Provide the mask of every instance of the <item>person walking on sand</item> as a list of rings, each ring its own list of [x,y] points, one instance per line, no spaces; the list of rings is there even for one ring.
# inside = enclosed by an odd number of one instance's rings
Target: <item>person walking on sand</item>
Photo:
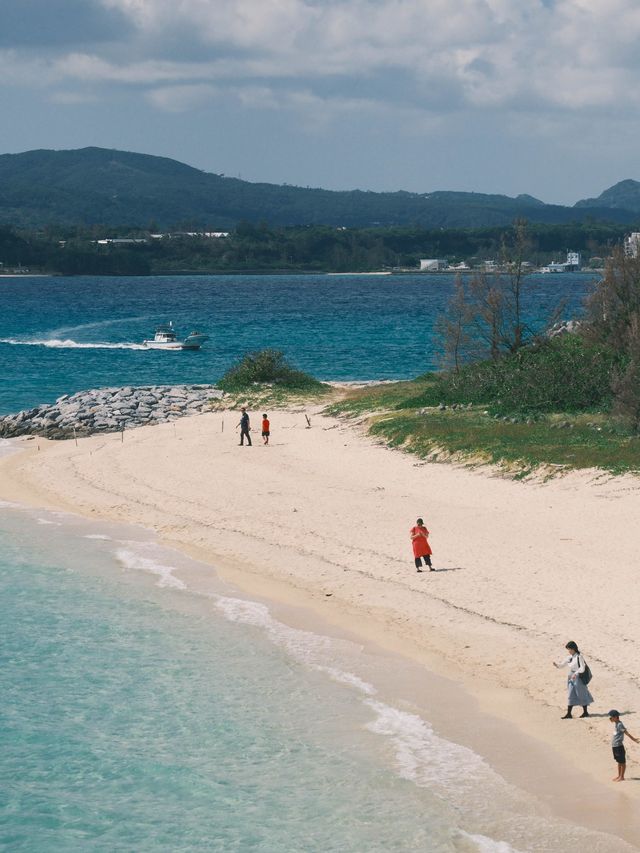
[[[422,558],[426,567],[427,565],[430,571],[435,571],[431,563],[432,550],[429,544],[428,539],[429,532],[425,525],[422,518],[418,518],[415,526],[410,529],[410,538],[412,542],[415,564],[417,572],[422,572]]]
[[[270,422],[266,413],[262,417],[262,434],[264,446],[269,444],[270,428]]]
[[[590,676],[590,671],[583,656],[575,642],[569,641],[565,647],[569,653],[568,657],[559,663],[554,662],[555,668],[569,667],[569,671],[567,684],[568,688],[568,695],[567,712],[561,719],[571,719],[573,706],[583,706],[581,717],[589,717],[588,707],[594,700],[587,686]]]
[[[624,738],[625,734],[637,744],[640,740],[631,735],[620,720],[620,713],[615,709],[608,712],[609,719],[614,724],[615,728],[612,740],[612,748],[614,760],[617,762],[618,770],[618,775],[611,780],[615,782],[624,781],[626,766],[626,751],[624,745]]]
[[[252,446],[252,443],[250,435],[250,419],[245,407],[241,407],[242,415],[239,423],[236,428],[240,426],[240,440],[239,444],[241,447],[244,443],[244,438],[247,437],[247,446]]]

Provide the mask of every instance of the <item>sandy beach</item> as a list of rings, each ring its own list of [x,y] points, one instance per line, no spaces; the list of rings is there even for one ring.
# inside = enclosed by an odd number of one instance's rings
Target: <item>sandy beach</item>
[[[594,472],[521,482],[507,479],[487,469],[428,463],[379,445],[354,424],[323,416],[313,408],[271,412],[271,445],[265,448],[255,428],[253,447],[238,447],[237,412],[218,412],[127,432],[72,441],[19,440],[20,452],[0,460],[0,498],[154,528],[166,542],[208,562],[236,587],[290,609],[290,619],[320,621],[338,632],[348,632],[393,654],[402,654],[460,686],[473,701],[457,715],[442,713],[444,732],[481,750],[469,723],[475,708],[504,724],[518,744],[517,754],[504,754],[485,737],[485,752],[502,772],[541,795],[553,793],[558,813],[621,835],[639,847],[640,747],[628,742],[628,782],[614,786],[608,708],[617,707],[631,732],[640,737],[640,590],[636,580],[640,480],[629,476],[614,478]],[[566,721],[566,670],[555,671],[551,661],[563,658],[566,641],[576,640],[594,672],[592,718]],[[421,515],[430,530],[436,573],[415,573],[408,530]]]

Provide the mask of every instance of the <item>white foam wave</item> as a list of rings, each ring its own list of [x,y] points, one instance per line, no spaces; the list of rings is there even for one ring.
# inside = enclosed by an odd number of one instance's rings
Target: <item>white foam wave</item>
[[[82,537],[86,539],[97,540],[111,540],[112,537],[102,534],[87,534]]]
[[[427,787],[468,814],[476,825],[485,816],[492,823],[496,820],[492,810],[495,803],[501,803],[504,809],[512,809],[523,815],[531,814],[531,803],[525,794],[510,785],[479,755],[470,748],[438,736],[428,721],[413,713],[401,710],[374,699],[367,698],[362,701],[375,713],[374,719],[365,726],[368,730],[389,739],[394,750],[397,774],[420,787]],[[508,843],[482,834],[470,834],[459,829],[467,850],[467,842],[482,853],[520,853]]]
[[[497,841],[486,836],[478,834],[470,834],[460,830],[460,834],[465,838],[473,842],[477,850],[481,853],[520,853],[507,842],[501,841]]]
[[[144,350],[148,349],[142,344],[124,342],[120,343],[100,342],[78,342],[72,339],[61,339],[57,338],[45,339],[24,340],[12,338],[0,339],[0,343],[12,345],[29,346],[39,346],[53,348],[106,349]]]
[[[60,526],[61,522],[52,521],[52,520],[40,517],[38,518],[37,519],[37,524],[42,525],[51,525]]]
[[[333,680],[355,688],[360,692],[370,696],[375,694],[377,691],[372,685],[352,673],[341,670],[334,667],[317,666],[316,668],[321,671],[326,672]]]
[[[421,786],[436,784],[460,793],[460,788],[475,787],[484,783],[500,784],[502,780],[481,757],[467,747],[444,739],[435,734],[430,724],[418,715],[395,708],[379,701],[368,699],[364,703],[374,711],[376,718],[365,726],[372,732],[390,738],[394,747],[398,771],[401,776]]]
[[[315,670],[328,674],[333,680],[350,686],[367,695],[373,695],[377,692],[373,686],[352,673],[340,669],[329,663],[335,655],[335,642],[329,638],[307,631],[290,627],[272,617],[267,606],[260,603],[228,597],[212,595],[216,605],[230,621],[262,628],[276,645],[286,650],[291,656]]]
[[[487,763],[483,758],[467,747],[439,737],[428,722],[416,714],[393,707],[375,698],[375,687],[354,674],[335,666],[340,641],[288,626],[275,619],[264,604],[230,597],[211,595],[217,607],[231,621],[263,629],[270,640],[313,670],[327,674],[331,679],[354,689],[360,694],[363,705],[374,712],[374,719],[364,725],[369,731],[386,739],[394,753],[397,774],[421,787],[427,787],[451,801],[470,803],[475,816],[481,813],[486,797],[490,803],[497,799],[506,804],[514,799],[510,787]],[[469,835],[463,832],[464,849],[484,853],[519,853],[507,843],[482,835]]]
[[[155,560],[125,548],[121,548],[116,551],[116,557],[121,564],[128,569],[144,571],[159,576],[158,586],[177,589],[186,589],[186,584],[182,581],[173,575],[175,567],[165,565]]]
[[[371,733],[385,737],[396,755],[396,774],[421,787],[428,787],[437,795],[456,805],[461,814],[465,811],[472,819],[471,825],[485,831],[495,822],[494,803],[500,803],[502,808],[516,808],[516,814],[524,807],[524,815],[529,811],[528,798],[511,786],[479,755],[469,748],[438,736],[428,721],[415,714],[391,706],[375,698],[376,688],[352,673],[336,667],[335,663],[342,641],[286,625],[272,616],[268,607],[262,603],[211,593],[207,595],[228,621],[261,629],[275,645],[281,648],[294,659],[342,684],[346,685],[358,692],[363,705],[374,712],[374,719],[364,725]],[[464,850],[470,853],[521,853],[508,843],[477,832],[466,832],[460,828],[458,834]],[[159,574],[168,570],[170,583],[175,581],[168,568],[129,552],[124,552],[133,568],[139,568]],[[486,812],[489,824],[482,820]],[[186,586],[178,581],[181,588]]]

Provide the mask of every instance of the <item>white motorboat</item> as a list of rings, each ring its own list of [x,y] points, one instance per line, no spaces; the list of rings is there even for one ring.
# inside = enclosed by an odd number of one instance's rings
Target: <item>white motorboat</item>
[[[154,338],[150,340],[144,340],[143,345],[150,349],[173,350],[198,350],[204,342],[208,340],[208,336],[197,331],[193,331],[186,336],[183,340],[178,340],[177,334],[171,322],[157,327],[154,332]]]

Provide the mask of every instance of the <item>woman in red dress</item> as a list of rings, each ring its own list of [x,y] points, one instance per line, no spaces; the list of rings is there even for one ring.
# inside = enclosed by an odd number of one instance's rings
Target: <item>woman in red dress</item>
[[[428,566],[430,571],[435,571],[431,563],[431,557],[432,551],[428,541],[429,532],[425,525],[422,518],[418,518],[415,526],[410,529],[410,537],[412,542],[416,568],[418,572],[422,572],[422,559],[424,559],[425,566]]]

